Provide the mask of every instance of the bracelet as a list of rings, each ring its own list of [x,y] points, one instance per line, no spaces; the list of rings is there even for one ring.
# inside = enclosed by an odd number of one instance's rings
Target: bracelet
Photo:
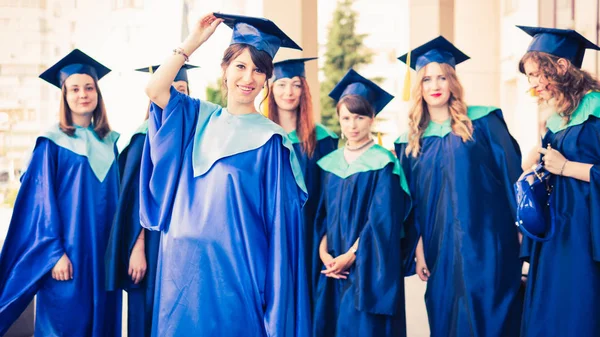
[[[561,176],[563,176],[563,172],[565,167],[568,162],[568,160],[565,160],[565,161],[561,168],[560,175]]]
[[[185,62],[188,62],[189,60],[189,56],[185,53],[183,49],[179,47],[180,48],[173,49],[173,55],[174,55],[178,54],[183,56],[185,60]]]

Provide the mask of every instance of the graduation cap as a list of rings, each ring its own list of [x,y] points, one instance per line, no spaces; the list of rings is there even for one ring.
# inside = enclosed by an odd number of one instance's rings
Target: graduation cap
[[[74,74],[87,74],[97,81],[110,72],[111,70],[78,49],[75,49],[45,71],[38,77],[57,87],[61,88],[68,77]]]
[[[438,37],[410,51],[410,59],[407,61],[409,57],[408,53],[397,58],[417,71],[432,62],[448,64],[454,68],[459,64],[469,59],[469,57],[457,48],[450,42],[442,36],[438,36]]]
[[[337,101],[348,95],[357,95],[366,99],[372,106],[376,116],[394,97],[373,82],[365,78],[352,69],[350,69],[342,79],[329,94],[330,97]]]
[[[180,81],[184,81],[189,84],[187,73],[188,68],[189,69],[200,68],[197,66],[188,64],[184,64],[179,71],[173,81],[174,82]],[[153,65],[155,66],[151,66],[143,68],[135,69],[136,71],[153,73],[161,66],[159,65]]]
[[[215,17],[223,19],[226,25],[233,29],[233,36],[230,44],[247,44],[252,46],[269,54],[273,58],[280,47],[302,50],[303,49],[299,46],[290,38],[274,23],[267,19],[255,17],[217,13],[213,13]]]
[[[546,28],[540,27],[516,26],[534,38],[526,51],[533,51],[544,52],[558,57],[567,59],[575,66],[579,68],[581,67],[586,49],[600,50],[600,47],[590,41],[576,31],[569,29]]]
[[[297,76],[301,77],[305,77],[305,62],[317,59],[317,57],[308,58],[288,59],[274,63],[274,81],[275,81],[281,78],[292,78]]]

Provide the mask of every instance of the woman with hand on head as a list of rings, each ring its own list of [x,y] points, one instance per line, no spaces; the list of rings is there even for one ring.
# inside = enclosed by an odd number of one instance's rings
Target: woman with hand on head
[[[140,222],[145,228],[162,231],[160,243],[152,335],[161,336],[308,336],[310,323],[306,274],[304,268],[304,247],[301,208],[307,197],[301,171],[292,146],[283,129],[257,112],[254,102],[272,74],[273,58],[279,47],[300,48],[273,23],[266,19],[214,13],[203,16],[186,39],[152,76],[145,90],[152,102],[145,148],[142,158],[140,188]],[[210,37],[222,21],[233,29],[233,38],[222,59],[223,81],[227,94],[227,108],[186,96],[176,91],[171,85],[180,67]]]
[[[129,336],[150,336],[151,332],[158,253],[160,238],[160,232],[143,229],[139,220],[139,196],[140,164],[148,127],[149,108],[144,121],[133,134],[129,142],[123,149],[118,157],[120,180],[120,195],[105,258],[106,270],[106,284],[107,290],[112,291],[123,289],[127,291],[127,330]],[[189,86],[187,70],[198,67],[186,63],[179,71],[172,84],[175,89],[185,95],[189,95]],[[136,69],[137,71],[153,73],[160,66],[156,65],[151,67]]]
[[[315,221],[321,240],[319,251],[322,263],[315,303],[313,337],[351,336],[406,336],[406,324],[401,244],[404,220],[410,209],[410,198],[405,178],[398,162],[392,153],[375,143],[371,135],[371,128],[376,116],[394,97],[351,69],[332,91],[329,96],[337,101],[337,109],[342,132],[347,139],[346,146],[331,153],[317,162],[324,173],[323,191]]]
[[[410,229],[417,229],[407,235],[416,246],[416,273],[427,285],[425,297],[431,336],[456,336],[493,337],[518,336],[522,300],[518,296],[521,272],[518,235],[514,215],[516,205],[513,184],[521,173],[521,155],[518,145],[509,133],[500,109],[486,106],[467,106],[463,97],[463,88],[457,77],[455,66],[469,58],[441,36],[411,51],[410,67],[417,71],[417,80],[413,92],[413,102],[409,112],[409,131],[396,141],[396,151],[408,180],[414,203]],[[407,63],[407,54],[398,59]]]
[[[31,160],[23,176],[6,240],[0,258],[0,336],[4,333],[36,295],[35,336],[87,336],[96,337],[121,336],[121,296],[117,293],[105,291],[105,279],[104,258],[118,197],[118,170],[116,159],[118,134],[110,129],[98,81],[111,70],[76,49],[39,76],[61,90],[60,121],[37,139]]]
[[[554,107],[555,111],[546,122],[547,130],[539,150],[545,169],[553,175],[550,181],[552,188],[549,201],[550,216],[548,226],[554,228],[554,234],[543,242],[534,241],[525,234],[522,249],[522,258],[530,262],[529,275],[526,290],[521,336],[600,336],[600,331],[598,299],[600,295],[600,193],[600,84],[587,72],[580,69],[586,49],[600,50],[600,48],[573,30],[519,26],[534,39],[519,64],[519,70],[528,77],[530,85],[538,94],[540,103],[546,102]]]
[[[299,160],[309,197],[303,209],[306,251],[306,269],[310,279],[309,288],[311,309],[314,305],[314,296],[320,273],[321,262],[319,257],[318,250],[320,239],[317,235],[318,231],[314,228],[314,220],[321,193],[322,183],[322,173],[316,162],[338,147],[338,136],[319,123],[315,123],[310,89],[305,74],[305,62],[317,58],[304,58],[302,59],[291,59],[278,62],[274,64],[274,76],[271,82],[268,103],[269,119],[283,127],[292,143]]]

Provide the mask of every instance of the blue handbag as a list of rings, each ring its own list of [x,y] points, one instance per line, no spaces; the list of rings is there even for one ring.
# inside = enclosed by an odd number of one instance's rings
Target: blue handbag
[[[554,234],[554,226],[550,209],[549,198],[552,191],[552,186],[550,183],[551,173],[546,170],[541,162],[532,172],[524,176],[521,180],[517,181],[514,185],[517,202],[516,224],[523,234],[536,241],[548,241]]]

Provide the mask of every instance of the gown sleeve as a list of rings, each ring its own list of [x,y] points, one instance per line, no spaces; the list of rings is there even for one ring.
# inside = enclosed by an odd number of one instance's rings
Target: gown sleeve
[[[148,132],[141,161],[140,176],[140,222],[143,227],[153,230],[164,230],[169,222],[186,149],[192,144],[200,108],[206,103],[178,92],[171,86],[171,95],[168,103],[163,110],[155,104],[151,103],[148,125]],[[215,106],[207,102],[206,105]]]
[[[311,323],[308,292],[308,277],[305,270],[303,232],[301,210],[307,196],[296,183],[290,163],[290,154],[288,149],[280,145],[277,149],[273,149],[265,159],[264,186],[264,194],[263,211],[267,236],[269,243],[268,261],[264,295],[265,305],[264,324],[268,336],[294,336],[299,337],[310,336]],[[280,141],[271,143],[281,144]]]
[[[588,122],[592,124],[593,131],[589,140],[590,144],[588,145],[593,152],[592,157],[595,157],[592,168],[590,170],[590,203],[589,207],[590,215],[590,223],[592,251],[592,257],[595,262],[600,262],[600,149],[598,145],[600,141],[600,119],[591,116]]]
[[[120,194],[110,236],[105,259],[106,281],[106,287],[108,291],[113,291],[117,289],[126,289],[139,287],[132,282],[131,278],[128,274],[129,264],[129,258],[134,245],[143,228],[140,224],[139,219],[139,177],[141,156],[146,136],[143,134],[136,134],[133,138],[129,145],[120,155],[118,159],[121,182]]]
[[[407,143],[396,143],[395,146],[396,155],[399,160],[401,169],[402,169],[407,181],[412,197],[412,207],[404,223],[404,231],[405,235],[402,241],[402,247],[404,276],[406,277],[411,276],[416,274],[416,263],[415,259],[416,253],[416,248],[421,234],[416,220],[415,211],[418,204],[417,192],[414,188],[414,184],[412,180],[413,173],[412,168],[413,157],[410,155],[407,156],[405,152],[406,151]]]
[[[355,283],[356,287],[355,302],[355,309],[373,314],[388,315],[395,315],[398,310],[398,303],[404,293],[403,283],[402,256],[402,250],[401,243],[403,230],[402,229],[403,222],[410,207],[410,196],[401,188],[400,177],[393,173],[393,162],[377,172],[378,176],[369,206],[367,222],[361,232],[355,263]]]
[[[485,119],[491,150],[496,161],[495,163],[499,170],[501,180],[504,187],[505,195],[511,208],[510,211],[513,216],[513,220],[516,220],[516,199],[514,189],[514,184],[523,172],[521,167],[522,159],[521,152],[518,144],[510,134],[500,110],[496,110],[488,115]]]
[[[0,257],[0,335],[3,335],[31,301],[50,271],[65,252],[62,242],[61,224],[55,192],[57,187],[55,183],[57,156],[57,146],[45,138],[38,138],[31,161],[22,178],[21,185],[15,204],[7,236]]]

